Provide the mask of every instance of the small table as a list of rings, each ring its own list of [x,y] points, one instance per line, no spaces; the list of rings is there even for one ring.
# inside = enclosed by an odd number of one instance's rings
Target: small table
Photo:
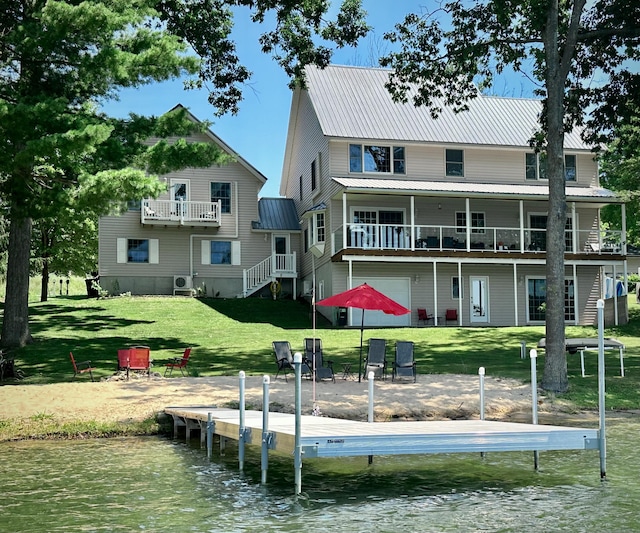
[[[352,363],[342,363],[343,370],[342,379],[345,380],[351,378],[355,379],[355,377],[351,370],[351,367]]]

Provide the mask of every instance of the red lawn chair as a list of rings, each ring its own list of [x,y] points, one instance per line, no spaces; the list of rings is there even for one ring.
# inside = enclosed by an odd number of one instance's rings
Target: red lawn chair
[[[165,365],[166,367],[164,377],[167,377],[167,372],[169,372],[169,377],[171,377],[172,373],[175,368],[179,369],[184,378],[185,374],[185,371],[190,355],[192,347],[187,347],[181,357],[177,357],[172,359]]]
[[[92,381],[94,381],[93,377],[92,372],[95,368],[91,366],[91,361],[85,361],[77,363],[76,362],[72,352],[70,352],[70,358],[73,366],[74,372],[74,379],[77,375],[89,372]]]

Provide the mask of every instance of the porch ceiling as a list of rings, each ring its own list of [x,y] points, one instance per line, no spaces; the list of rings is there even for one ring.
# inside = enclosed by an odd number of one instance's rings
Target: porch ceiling
[[[482,197],[496,199],[522,199],[547,200],[549,193],[548,185],[507,184],[503,183],[496,184],[442,181],[405,180],[377,178],[354,178],[332,177],[334,181],[350,192],[427,196],[468,197]],[[586,202],[592,204],[599,204],[625,203],[614,192],[604,188],[594,187],[566,186],[566,193],[567,201],[574,202]]]

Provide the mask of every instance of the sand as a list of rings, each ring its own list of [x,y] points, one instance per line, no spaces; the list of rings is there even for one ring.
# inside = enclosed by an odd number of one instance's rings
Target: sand
[[[153,416],[170,406],[203,406],[236,407],[239,399],[239,376],[208,377],[138,378],[127,381],[107,381],[91,382],[83,375],[74,382],[43,385],[14,385],[0,387],[0,418],[27,418],[46,415],[60,422],[74,420],[117,421],[139,421]],[[374,414],[377,421],[396,419],[445,419],[478,418],[480,410],[479,377],[466,375],[430,375],[419,375],[416,381],[374,381]],[[369,387],[368,380],[342,379],[338,376],[335,383],[324,381],[316,384],[306,379],[302,379],[302,405],[304,414],[310,414],[315,406],[322,415],[361,420],[367,420]],[[531,417],[531,386],[512,379],[502,379],[486,376],[484,398],[486,418],[503,419],[518,416],[525,421]],[[277,380],[270,376],[269,393],[271,411],[293,412],[295,399],[294,379],[290,376],[287,383],[280,375]],[[247,409],[262,409],[264,376],[247,376],[245,383]],[[540,412],[556,412],[559,407],[540,398]]]

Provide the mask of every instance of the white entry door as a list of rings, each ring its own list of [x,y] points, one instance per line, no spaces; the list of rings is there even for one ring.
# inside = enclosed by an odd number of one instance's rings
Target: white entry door
[[[471,294],[470,303],[470,321],[473,323],[488,323],[489,319],[488,277],[484,276],[470,276],[470,289]]]
[[[178,217],[188,215],[188,210],[187,203],[190,199],[190,181],[182,179],[171,179],[170,184],[170,195],[171,199],[174,203],[172,205],[172,214]]]

